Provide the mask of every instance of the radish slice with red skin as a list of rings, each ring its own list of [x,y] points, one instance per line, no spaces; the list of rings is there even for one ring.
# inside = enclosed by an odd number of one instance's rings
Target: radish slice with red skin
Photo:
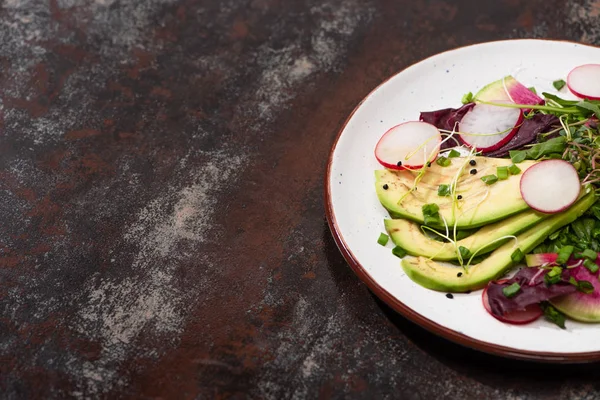
[[[426,162],[434,160],[439,152],[442,137],[440,132],[434,125],[420,121],[409,121],[391,128],[383,135],[377,144],[375,150],[375,155],[377,159],[384,167],[396,170],[421,168]],[[397,165],[399,161],[402,165]]]
[[[476,104],[462,119],[459,124],[460,139],[468,146],[476,149],[484,153],[498,149],[508,142],[516,133],[523,119],[522,111],[520,109],[486,104]]]
[[[536,320],[543,315],[543,311],[541,309],[538,304],[532,304],[526,307],[525,310],[521,310],[508,313],[502,316],[498,316],[492,313],[487,294],[487,285],[482,294],[482,301],[483,305],[486,310],[491,315],[495,318],[503,322],[520,325],[530,323]],[[496,282],[501,284],[506,282],[506,280],[501,280]]]
[[[577,67],[570,71],[567,78],[567,85],[570,91],[576,96],[584,99],[593,100],[600,100],[600,64],[586,64]]]
[[[572,205],[578,199],[581,189],[581,185],[577,171],[571,164],[563,160],[554,159],[542,161],[533,165],[524,172],[520,181],[520,187],[521,195],[525,202],[532,208],[541,212],[550,214],[563,211]]]

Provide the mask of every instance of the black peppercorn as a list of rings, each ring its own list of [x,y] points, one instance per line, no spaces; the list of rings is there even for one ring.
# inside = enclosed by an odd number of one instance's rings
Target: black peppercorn
[[[476,165],[476,161],[474,160],[470,160],[469,164],[472,166],[475,166]]]
[[[400,161],[398,161],[397,164],[397,166],[402,166],[402,162]]]
[[[384,190],[387,190],[389,188],[388,184],[384,184],[383,187]]]
[[[470,174],[475,175],[477,172],[477,170],[475,169],[471,169],[470,172]]]
[[[449,294],[446,294],[446,297],[449,299],[453,299],[453,295],[451,293],[447,293]]]
[[[457,275],[457,277],[460,277],[464,274],[462,272],[458,272]]]
[[[464,197],[462,195],[458,195],[457,198],[457,200],[460,200]]]

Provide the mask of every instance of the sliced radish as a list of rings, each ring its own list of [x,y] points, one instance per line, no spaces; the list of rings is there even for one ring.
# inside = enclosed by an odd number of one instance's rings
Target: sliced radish
[[[528,306],[523,310],[516,311],[499,316],[492,313],[487,294],[487,285],[482,294],[482,301],[483,305],[487,312],[495,318],[503,322],[514,324],[526,324],[534,321],[538,319],[543,313],[541,309],[538,304],[532,304]],[[506,282],[506,280],[501,280],[497,282],[501,284]]]
[[[521,110],[517,108],[513,108],[484,104],[476,104],[462,119],[459,124],[460,139],[467,145],[485,153],[491,151],[498,149],[508,142],[516,133],[523,118]]]
[[[434,125],[419,121],[409,121],[396,126],[387,131],[381,138],[377,144],[375,150],[375,155],[378,161],[386,168],[399,170],[402,169],[414,169],[422,167],[427,161],[435,159],[439,151],[442,138],[440,132]]]
[[[600,64],[585,64],[575,68],[568,74],[567,81],[567,86],[572,93],[578,97],[590,100],[600,100]]]
[[[581,189],[581,185],[577,171],[570,163],[562,160],[553,159],[540,162],[527,169],[523,174],[520,181],[520,189],[522,197],[527,204],[532,208],[543,213],[555,213],[563,211],[572,205],[578,199]]]
[[[557,253],[540,253],[536,254],[527,254],[525,257],[527,267],[534,267],[551,265],[555,264],[557,259],[558,255]]]
[[[475,101],[492,102],[506,101],[520,104],[535,105],[544,103],[544,99],[540,97],[518,81],[513,76],[507,76],[499,80],[493,82],[487,85],[478,92],[475,96]]]

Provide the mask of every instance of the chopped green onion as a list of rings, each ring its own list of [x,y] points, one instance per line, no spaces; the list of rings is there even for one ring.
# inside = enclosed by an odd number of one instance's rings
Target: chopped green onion
[[[547,273],[550,277],[559,276],[562,274],[562,268],[558,266],[555,266]]]
[[[436,164],[437,164],[443,167],[447,167],[451,165],[451,160],[443,156],[436,158]]]
[[[566,263],[573,252],[574,248],[574,246],[569,245],[567,246],[563,246],[558,252],[558,256],[556,260],[557,265],[558,264],[562,264]]]
[[[497,167],[497,175],[498,179],[503,180],[509,179],[508,178],[509,174],[508,167],[504,166],[502,167]]]
[[[541,302],[540,305],[543,311],[546,318],[550,321],[554,323],[562,329],[566,329],[565,324],[565,316],[555,308],[547,302]]]
[[[544,277],[544,280],[547,285],[550,285],[558,283],[561,279],[562,274],[562,270],[561,268],[556,266],[557,267],[553,267]]]
[[[451,185],[449,184],[440,184],[438,188],[438,196],[450,196],[452,191],[451,189]]]
[[[460,157],[460,152],[454,149],[452,149],[448,154],[448,158],[453,158]]]
[[[492,174],[493,175],[488,175],[481,177],[481,180],[488,185],[490,185],[495,183],[498,181],[498,177]]]
[[[525,150],[510,150],[509,153],[511,159],[514,164],[517,164],[525,160],[527,156],[527,151]]]
[[[528,90],[530,90],[532,92],[537,95],[537,91],[536,91],[535,87],[529,87]]]
[[[388,243],[389,239],[389,237],[387,234],[381,233],[377,241],[380,245],[384,246]]]
[[[588,281],[582,280],[578,282],[578,287],[577,285],[578,290],[586,294],[590,294],[594,292],[594,286]]]
[[[589,249],[585,249],[581,254],[582,254],[582,256],[587,258],[593,261],[597,259],[598,255],[595,251]]]
[[[569,279],[569,283],[575,286],[578,286],[578,284],[577,280],[573,277],[571,276]]]
[[[510,298],[514,296],[519,292],[521,288],[519,284],[520,283],[515,282],[509,286],[503,288],[502,291],[504,295],[508,298]]]
[[[584,267],[585,267],[593,274],[597,272],[600,268],[595,262],[588,259],[585,259],[583,263]]]
[[[515,164],[511,164],[508,168],[509,173],[512,175],[518,175],[521,171],[521,169],[517,166]]]
[[[561,80],[557,80],[552,83],[555,89],[557,90],[561,90],[566,84],[566,82],[564,80],[560,79]]]
[[[474,97],[472,93],[473,92],[469,92],[462,96],[461,102],[464,104],[467,104],[472,102]]]
[[[514,263],[518,263],[522,261],[525,256],[519,247],[511,254],[511,259]]]
[[[396,256],[400,258],[406,257],[407,253],[404,249],[399,246],[395,246],[392,250],[392,253]]]

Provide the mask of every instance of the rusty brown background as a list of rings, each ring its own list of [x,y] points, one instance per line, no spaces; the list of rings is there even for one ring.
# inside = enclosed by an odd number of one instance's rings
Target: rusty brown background
[[[325,222],[322,181],[329,149],[345,118],[365,95],[386,78],[413,63],[444,50],[484,41],[512,38],[554,38],[600,45],[600,0],[407,1],[375,0],[144,0],[4,0],[0,12],[0,396],[7,399],[30,398],[254,398],[553,399],[600,399],[600,370],[599,366],[555,367],[508,361],[467,350],[434,336],[403,319],[373,297],[349,269],[334,244]]]

